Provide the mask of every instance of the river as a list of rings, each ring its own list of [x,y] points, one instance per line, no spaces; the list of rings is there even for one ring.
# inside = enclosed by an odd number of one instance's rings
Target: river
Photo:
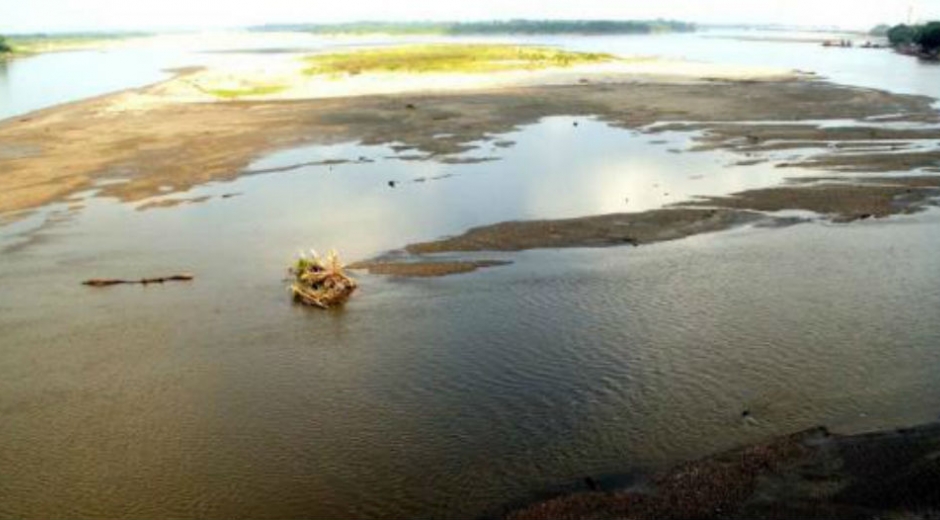
[[[746,228],[636,248],[552,250],[488,255],[514,264],[443,279],[401,280],[361,275],[362,288],[342,311],[320,312],[292,305],[282,277],[298,248],[336,246],[353,259],[506,219],[553,218],[657,208],[698,195],[721,194],[780,183],[784,173],[768,164],[733,166],[735,158],[722,151],[688,153],[691,134],[650,135],[616,128],[590,118],[554,117],[496,138],[514,141],[513,147],[483,146],[466,157],[499,159],[463,165],[418,161],[390,147],[349,143],[282,151],[256,161],[249,172],[340,158],[353,163],[307,166],[209,184],[130,205],[86,193],[0,229],[0,516],[22,518],[333,518],[478,517],[553,490],[576,489],[585,475],[616,483],[637,472],[820,424],[846,432],[934,421],[940,407],[940,210],[843,226],[819,222],[780,229]],[[693,35],[563,39],[567,47],[634,53],[649,47],[667,55],[808,69],[854,85],[925,94],[938,85],[937,69],[885,51],[825,49],[812,44],[744,42]],[[59,85],[50,79],[97,60],[135,61],[109,52],[42,56],[10,64],[3,95],[17,106],[8,115],[157,80],[163,67],[190,65],[180,53],[116,72],[111,83],[56,87],[49,96],[21,97],[23,85]],[[137,276],[181,271],[197,273],[194,284],[92,290],[77,281],[94,276]],[[205,198],[206,202],[143,210],[147,202]]]

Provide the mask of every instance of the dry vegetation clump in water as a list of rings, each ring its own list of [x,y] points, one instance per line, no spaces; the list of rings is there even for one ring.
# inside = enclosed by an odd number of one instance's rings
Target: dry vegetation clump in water
[[[290,288],[295,300],[303,304],[325,309],[343,304],[347,301],[357,287],[356,281],[344,273],[344,267],[335,251],[331,250],[325,257],[320,257],[315,251],[311,251],[311,257],[302,254],[295,264],[289,271],[294,280]]]

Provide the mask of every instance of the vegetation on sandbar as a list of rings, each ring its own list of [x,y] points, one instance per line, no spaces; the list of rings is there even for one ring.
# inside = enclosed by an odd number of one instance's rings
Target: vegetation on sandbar
[[[614,61],[614,56],[602,53],[584,53],[565,51],[553,48],[532,46],[455,44],[431,44],[427,45],[410,45],[309,56],[306,60],[309,66],[305,71],[308,75],[325,74],[355,74],[371,72],[428,73],[444,73],[448,72],[471,73],[493,72],[513,70],[530,70]]]
[[[0,34],[0,55],[7,54],[11,53],[13,49],[7,42],[5,38]]]
[[[690,32],[696,30],[696,25],[683,22],[666,20],[640,21],[588,20],[509,20],[503,21],[460,22],[361,22],[334,24],[277,24],[254,27],[253,30],[266,31],[299,31],[325,35],[351,35],[374,34],[407,35],[500,35],[523,34],[581,34],[585,35],[616,34],[646,34],[666,32]]]
[[[262,96],[276,94],[285,90],[287,87],[283,85],[255,85],[235,88],[219,88],[207,89],[206,92],[219,98],[226,99],[236,99],[245,97]]]
[[[892,46],[900,51],[910,54],[915,54],[928,59],[940,59],[940,21],[935,21],[920,25],[911,26],[904,24],[895,26],[887,31],[887,36]]]

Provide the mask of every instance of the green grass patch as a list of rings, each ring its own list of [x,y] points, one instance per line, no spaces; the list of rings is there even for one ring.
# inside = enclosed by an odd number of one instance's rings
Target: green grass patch
[[[332,74],[356,74],[373,72],[426,73],[479,73],[518,70],[530,70],[614,61],[614,56],[602,53],[583,53],[566,51],[547,47],[502,45],[448,44],[433,44],[429,45],[411,45],[318,55],[304,58],[309,66],[304,72],[309,75]]]
[[[223,99],[236,99],[244,97],[269,95],[279,93],[285,90],[288,87],[281,85],[259,85],[249,87],[230,89],[209,89],[205,91],[210,94]]]

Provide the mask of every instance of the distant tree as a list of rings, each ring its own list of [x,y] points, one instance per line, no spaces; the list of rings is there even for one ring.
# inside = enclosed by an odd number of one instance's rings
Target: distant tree
[[[7,43],[6,39],[2,36],[0,36],[0,53],[8,53],[12,52],[12,47]]]
[[[887,36],[888,32],[891,28],[888,24],[880,24],[870,30],[869,35],[877,37],[883,37]]]
[[[940,21],[931,22],[919,27],[913,40],[920,48],[923,53],[930,54],[935,54],[940,48]]]
[[[366,34],[370,33],[409,34],[475,35],[546,34],[645,34],[667,32],[691,32],[696,30],[695,24],[666,20],[644,21],[574,20],[508,20],[504,21],[463,22],[360,22],[336,24],[296,24],[259,26],[251,29],[262,31],[307,31],[319,34]]]
[[[909,45],[914,42],[914,39],[917,35],[917,28],[905,24],[901,24],[893,27],[886,32],[891,45],[898,46]]]

